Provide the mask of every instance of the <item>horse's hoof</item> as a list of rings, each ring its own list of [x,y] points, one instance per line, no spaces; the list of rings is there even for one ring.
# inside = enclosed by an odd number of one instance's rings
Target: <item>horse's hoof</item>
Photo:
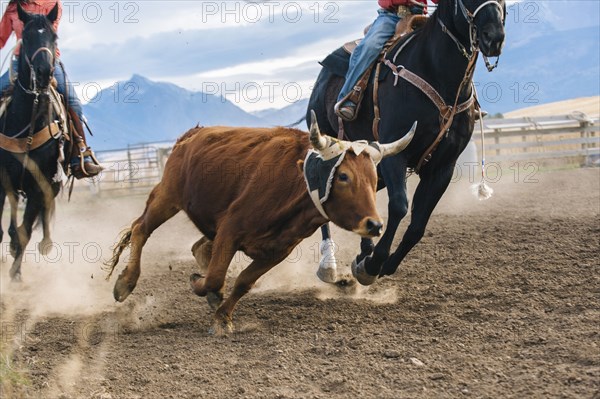
[[[321,258],[317,275],[320,280],[326,283],[335,284],[337,277],[337,261],[335,257],[335,243],[331,239],[327,239],[322,241],[320,249],[321,254]]]
[[[43,256],[47,256],[50,252],[51,251],[53,246],[53,242],[50,240],[42,240],[42,241],[38,243],[38,252]]]
[[[366,262],[371,259],[371,257],[367,257],[358,263],[357,263],[356,259],[352,262],[351,269],[353,275],[360,284],[364,286],[369,286],[375,283],[378,277],[379,276],[373,276],[367,273],[365,266]]]
[[[22,283],[22,277],[21,273],[15,273],[17,274],[11,275],[11,282],[14,283]]]
[[[135,287],[135,284],[131,284],[127,282],[124,278],[119,277],[119,278],[115,284],[113,292],[114,297],[117,302],[122,302],[131,294]]]
[[[207,302],[213,311],[216,311],[220,306],[223,301],[223,296],[221,293],[209,292],[206,296]]]
[[[319,267],[319,268],[316,274],[317,274],[318,278],[323,282],[331,284],[335,284],[337,281],[337,272],[336,268],[328,267]]]

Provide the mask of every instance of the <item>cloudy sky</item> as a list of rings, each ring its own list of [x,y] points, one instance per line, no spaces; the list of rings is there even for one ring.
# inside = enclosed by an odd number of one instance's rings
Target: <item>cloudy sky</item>
[[[363,28],[376,17],[376,0],[320,1],[180,1],[175,0],[97,1],[66,0],[59,32],[62,57],[70,76],[84,100],[92,97],[100,87],[105,88],[129,78],[136,73],[154,80],[171,82],[191,90],[223,95],[248,111],[282,106],[309,95],[311,86],[319,72],[318,61],[342,43],[359,37]],[[571,9],[570,18],[544,8],[545,1],[514,3],[508,8],[524,17],[532,13],[561,29],[577,26],[598,24],[598,0],[578,1],[552,1],[564,4],[565,11]],[[0,51],[3,61],[12,42]],[[0,4],[3,12],[8,1],[1,0]],[[593,12],[582,12],[582,7]]]

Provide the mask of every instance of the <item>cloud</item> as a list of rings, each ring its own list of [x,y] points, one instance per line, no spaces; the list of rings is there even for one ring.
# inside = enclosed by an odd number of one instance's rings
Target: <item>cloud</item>
[[[373,1],[315,2],[280,2],[252,3],[243,1],[221,2],[160,1],[156,2],[137,2],[137,8],[126,8],[122,3],[104,4],[95,12],[93,6],[73,5],[66,9],[60,32],[62,57],[72,80],[79,83],[80,92],[85,85],[106,87],[137,73],[155,80],[170,81],[192,90],[201,89],[203,81],[222,82],[227,85],[243,85],[249,82],[261,83],[276,82],[283,87],[286,83],[302,81],[303,93],[308,96],[308,88],[316,78],[319,70],[318,61],[341,44],[360,36],[363,28],[377,16]],[[285,105],[268,97],[258,103],[272,106]],[[248,103],[246,109],[261,107],[257,103]]]

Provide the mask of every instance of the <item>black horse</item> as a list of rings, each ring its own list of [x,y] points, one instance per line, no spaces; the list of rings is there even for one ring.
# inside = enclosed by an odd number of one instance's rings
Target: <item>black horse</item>
[[[422,238],[431,214],[450,183],[457,159],[470,140],[474,127],[475,107],[469,99],[473,97],[472,72],[480,50],[491,70],[487,57],[500,55],[504,40],[504,23],[506,8],[504,0],[440,0],[438,7],[422,28],[409,35],[387,52],[387,63],[382,65],[379,79],[378,102],[380,110],[379,142],[388,143],[398,139],[417,119],[418,129],[412,142],[405,152],[382,162],[379,166],[380,188],[387,186],[389,198],[387,230],[375,247],[371,240],[365,239],[361,242],[361,252],[353,263],[352,272],[363,285],[372,284],[378,276],[393,275],[407,254]],[[335,137],[339,131],[338,119],[334,112],[334,104],[345,79],[325,64],[315,85],[308,108],[317,112],[318,122],[323,132]],[[375,80],[372,78],[355,122],[344,122],[345,135],[351,140],[365,139],[373,141],[373,122],[375,118],[373,95]],[[409,211],[406,187],[407,169],[417,170],[420,180],[413,198],[411,222],[398,247],[390,257],[391,245],[400,222]],[[466,111],[453,110],[435,104],[426,93],[404,77],[408,70],[428,82],[446,105],[465,104]],[[341,48],[329,57],[340,59],[348,58]],[[324,240],[329,239],[329,229],[326,224],[322,229]],[[330,262],[333,253],[327,252]]]
[[[39,219],[43,227],[44,237],[37,249],[44,254],[51,249],[49,226],[55,206],[54,199],[60,190],[61,183],[59,171],[60,139],[64,121],[61,124],[61,112],[57,112],[57,98],[51,86],[55,61],[57,35],[52,25],[58,16],[58,3],[47,15],[28,14],[19,5],[18,10],[19,19],[24,23],[21,47],[18,62],[18,76],[15,82],[8,107],[0,118],[0,132],[3,136],[0,144],[4,144],[0,150],[0,221],[6,196],[9,201],[11,213],[10,226],[8,232],[11,239],[10,250],[15,259],[10,271],[11,278],[15,281],[21,280],[21,265],[25,249],[30,239],[34,223]],[[17,214],[19,197],[23,197],[26,201],[22,224],[18,227]],[[0,224],[0,243],[4,235]]]

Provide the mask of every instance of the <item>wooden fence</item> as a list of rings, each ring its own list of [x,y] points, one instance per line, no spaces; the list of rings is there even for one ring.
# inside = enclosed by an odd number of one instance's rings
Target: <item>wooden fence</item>
[[[528,118],[502,119],[484,119],[484,126],[486,157],[487,161],[505,165],[517,161],[532,161],[557,165],[600,166],[600,129],[598,116],[592,118],[580,113],[573,113],[568,115]],[[163,142],[130,146],[124,149],[97,152],[97,156],[106,169],[99,178],[87,181],[87,185],[77,184],[78,190],[85,189],[99,195],[106,193],[113,195],[121,193],[128,195],[137,193],[146,194],[161,178],[166,161],[171,151],[173,142]],[[481,146],[478,123],[473,138],[477,148]]]

